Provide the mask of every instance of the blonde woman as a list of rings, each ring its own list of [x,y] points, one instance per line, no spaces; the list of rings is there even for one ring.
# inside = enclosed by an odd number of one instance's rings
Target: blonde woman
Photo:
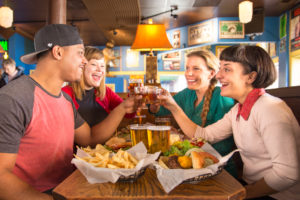
[[[133,110],[134,102],[134,98],[129,98],[124,101],[114,92],[110,88],[105,85],[105,79],[106,69],[104,58],[102,51],[97,48],[93,47],[85,47],[85,57],[88,62],[84,68],[82,76],[80,82],[74,82],[67,86],[62,89],[65,92],[71,97],[74,103],[76,108],[80,114],[87,122],[91,127],[101,122],[107,124],[107,129],[103,131],[102,140],[104,142],[111,137],[117,128],[124,116],[129,117],[134,117],[135,113],[127,114]]]
[[[185,76],[187,83],[187,88],[174,95],[173,98],[178,105],[184,112],[187,117],[195,123],[204,127],[217,121],[223,117],[231,108],[234,104],[234,99],[220,96],[220,88],[215,86],[217,82],[215,75],[219,67],[219,61],[212,52],[200,50],[202,51],[195,51],[188,54],[187,58]],[[231,152],[234,147],[234,142],[232,137],[214,144],[213,146],[221,155],[225,155]],[[171,114],[170,111],[162,106],[154,105],[150,105],[149,110],[157,116],[161,116]],[[230,161],[227,166],[226,170],[236,177],[237,173],[233,161]]]

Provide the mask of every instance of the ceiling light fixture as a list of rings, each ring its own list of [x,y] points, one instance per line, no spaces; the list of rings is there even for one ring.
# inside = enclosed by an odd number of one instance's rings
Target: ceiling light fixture
[[[239,19],[241,23],[248,23],[252,20],[253,10],[253,2],[249,1],[245,0],[247,1],[243,1],[239,3]]]
[[[4,61],[5,60],[9,58],[9,56],[7,52],[5,51],[4,55],[3,56]]]
[[[5,27],[3,28],[8,28],[12,26],[13,20],[13,13],[12,9],[6,6],[2,6],[1,8],[0,6],[0,26]]]
[[[160,13],[147,17],[142,17],[141,21],[142,20],[149,19],[148,24],[138,24],[135,39],[131,47],[131,49],[139,51],[150,51],[149,56],[146,57],[146,78],[145,82],[149,84],[156,84],[157,80],[157,57],[153,55],[153,51],[160,51],[169,50],[173,48],[167,36],[166,31],[164,24],[153,24],[152,17],[154,17],[171,11],[171,15],[173,18],[177,18],[177,15],[173,14],[173,11],[179,8],[176,6],[171,6],[170,10]]]
[[[141,51],[151,51],[149,52],[155,51],[159,51],[168,50],[172,49],[172,45],[171,45],[167,36],[166,31],[164,24],[139,24],[137,28],[136,35],[135,39],[131,47],[131,49],[135,49]]]
[[[170,43],[166,33],[166,29],[164,25],[165,24],[153,24],[152,20],[152,16],[153,17],[166,13],[171,12],[171,17],[176,18],[179,16],[175,14],[173,14],[173,11],[178,10],[178,6],[176,5],[172,5],[170,10],[169,10],[159,13],[146,17],[142,17],[141,21],[148,19],[148,24],[138,24],[135,39],[130,49],[134,49],[140,51],[150,51],[150,55],[153,55],[153,51],[161,51],[168,50],[172,49],[172,45]]]

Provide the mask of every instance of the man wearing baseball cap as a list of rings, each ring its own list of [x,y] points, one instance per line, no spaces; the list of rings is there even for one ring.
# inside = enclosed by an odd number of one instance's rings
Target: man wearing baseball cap
[[[82,69],[87,62],[84,56],[84,46],[77,29],[71,26],[62,24],[52,24],[44,27],[36,33],[34,40],[35,52],[22,56],[21,59],[24,63],[31,64],[36,63],[36,70],[29,76],[23,76],[0,89],[0,192],[0,199],[53,199],[51,195],[46,194],[45,192],[51,190],[72,173],[73,169],[71,162],[73,154],[73,145],[74,141],[82,146],[93,145],[103,142],[97,136],[101,135],[101,130],[105,130],[104,124],[98,124],[90,128],[77,112],[71,98],[66,94],[61,92],[61,88],[64,82],[70,82],[79,80],[82,73]],[[134,104],[133,100],[132,110],[133,112]],[[115,112],[126,112],[124,110]]]

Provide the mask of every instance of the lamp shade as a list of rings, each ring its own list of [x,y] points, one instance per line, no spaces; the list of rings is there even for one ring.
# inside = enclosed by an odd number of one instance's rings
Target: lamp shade
[[[248,23],[252,20],[253,10],[253,3],[250,1],[244,1],[240,3],[239,4],[239,19],[241,23]]]
[[[12,26],[13,20],[13,12],[9,7],[3,6],[1,7],[0,8],[0,26],[5,27],[3,28],[8,28]]]
[[[139,24],[137,28],[136,35],[135,39],[131,47],[131,49],[135,49],[141,51],[157,51],[168,50],[172,49],[172,46],[169,41],[166,32],[165,26],[162,24]]]

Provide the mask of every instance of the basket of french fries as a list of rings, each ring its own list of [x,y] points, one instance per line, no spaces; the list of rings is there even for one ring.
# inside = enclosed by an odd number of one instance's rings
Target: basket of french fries
[[[235,151],[232,152],[226,156],[222,157],[210,144],[206,142],[202,144],[201,148],[191,144],[189,141],[185,140],[172,145],[169,151],[170,151],[171,155],[168,155],[168,152],[165,152],[165,155],[160,157],[158,161],[154,165],[156,169],[157,178],[166,192],[168,193],[172,190],[178,185],[182,183],[197,183],[201,181],[216,175],[220,173],[230,157],[232,156]]]
[[[147,166],[153,163],[159,156],[160,152],[156,152],[155,154],[147,154],[147,150],[143,143],[141,142],[126,151],[120,149],[115,153],[107,149],[103,146],[99,144],[94,148],[87,147],[85,148],[78,148],[77,153],[71,162],[75,165],[80,172],[86,177],[89,183],[99,183],[110,182],[114,183],[118,181],[134,181],[143,174]]]

